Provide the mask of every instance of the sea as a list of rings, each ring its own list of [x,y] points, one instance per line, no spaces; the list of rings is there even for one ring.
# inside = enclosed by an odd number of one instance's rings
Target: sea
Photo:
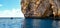
[[[60,28],[60,20],[54,20],[47,18],[49,19],[33,19],[27,18],[27,19],[19,17],[15,18],[17,17],[11,17],[13,18],[9,17],[3,17],[1,18],[0,19],[0,28]]]
[[[24,18],[16,17],[0,17],[0,28],[23,28],[23,24]]]

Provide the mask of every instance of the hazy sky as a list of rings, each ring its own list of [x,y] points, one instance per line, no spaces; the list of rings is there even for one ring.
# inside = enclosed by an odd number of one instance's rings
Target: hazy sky
[[[21,0],[0,0],[0,17],[23,17],[23,15],[21,11],[21,2],[20,4]]]

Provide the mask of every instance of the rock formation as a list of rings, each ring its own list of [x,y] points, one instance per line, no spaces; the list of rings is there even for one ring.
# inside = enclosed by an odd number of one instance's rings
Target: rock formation
[[[59,15],[60,15],[60,0],[22,0],[21,3],[22,9],[21,9],[25,17],[46,17],[51,15],[54,14],[54,16]]]

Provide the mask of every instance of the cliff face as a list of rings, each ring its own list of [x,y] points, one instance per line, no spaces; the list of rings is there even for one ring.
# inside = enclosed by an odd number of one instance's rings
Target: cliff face
[[[25,17],[44,17],[49,16],[53,14],[55,15],[53,16],[60,15],[60,1],[58,0],[22,0],[21,4],[22,6],[22,11]]]

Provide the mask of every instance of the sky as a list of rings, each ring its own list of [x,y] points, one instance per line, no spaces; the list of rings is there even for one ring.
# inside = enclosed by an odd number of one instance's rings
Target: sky
[[[24,17],[23,13],[21,11],[21,0],[0,0],[0,17]]]

